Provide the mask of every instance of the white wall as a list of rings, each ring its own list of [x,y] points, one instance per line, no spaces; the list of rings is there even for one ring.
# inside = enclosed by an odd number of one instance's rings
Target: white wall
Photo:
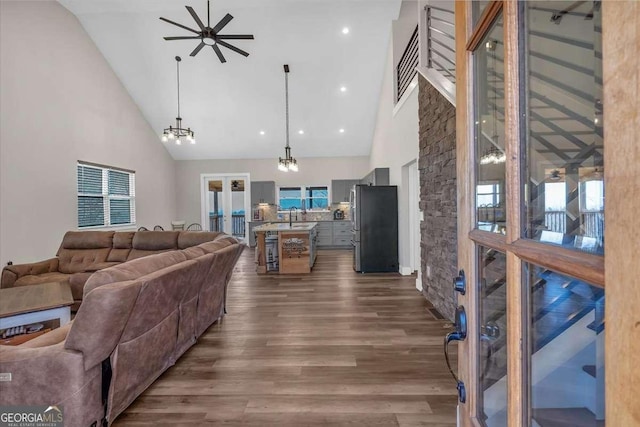
[[[200,174],[229,173],[249,173],[251,181],[275,181],[277,186],[284,185],[330,185],[332,179],[359,179],[365,176],[369,171],[369,157],[354,157],[298,158],[299,172],[281,172],[277,170],[277,160],[275,156],[281,153],[274,153],[274,158],[264,159],[191,160],[176,161],[177,219],[184,220],[188,223],[201,221]]]
[[[390,43],[380,97],[376,125],[370,159],[370,169],[378,167],[390,167],[390,185],[398,185],[399,217],[399,260],[401,268],[405,267],[405,271],[411,265],[410,256],[409,217],[408,209],[409,205],[408,178],[407,169],[403,180],[403,167],[418,158],[419,149],[418,106],[418,87],[408,88],[394,112],[394,88],[393,43]]]
[[[175,215],[175,167],[174,162],[121,83],[75,17],[57,2],[1,1],[0,6],[0,129],[0,263],[43,260],[55,254],[64,232],[77,228],[76,161],[81,160],[136,170],[136,203],[138,224],[149,226],[160,224],[168,226]]]

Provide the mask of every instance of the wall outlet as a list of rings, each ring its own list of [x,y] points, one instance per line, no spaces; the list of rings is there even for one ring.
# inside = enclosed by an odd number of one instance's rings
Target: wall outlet
[[[431,268],[428,264],[426,267],[426,274],[427,278],[431,278]]]

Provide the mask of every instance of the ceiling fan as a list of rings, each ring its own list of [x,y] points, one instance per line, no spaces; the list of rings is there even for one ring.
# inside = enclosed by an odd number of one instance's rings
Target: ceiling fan
[[[253,40],[254,36],[249,34],[233,35],[222,35],[218,33],[233,19],[233,16],[227,13],[214,27],[210,27],[210,14],[209,1],[207,1],[207,25],[205,26],[192,7],[185,6],[188,11],[198,26],[199,31],[162,17],[158,18],[161,20],[189,31],[195,34],[194,36],[186,36],[164,37],[164,39],[169,41],[176,40],[182,40],[199,39],[200,43],[196,47],[190,54],[192,57],[196,55],[206,46],[211,46],[222,63],[227,62],[219,47],[222,46],[246,57],[250,54],[224,41],[225,40]]]

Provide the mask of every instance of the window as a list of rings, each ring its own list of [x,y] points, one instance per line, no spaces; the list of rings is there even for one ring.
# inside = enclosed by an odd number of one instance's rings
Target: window
[[[300,186],[296,187],[279,187],[278,205],[280,210],[286,211],[293,207],[298,209],[319,210],[328,209],[329,205],[329,191],[327,186]]]
[[[500,187],[499,183],[492,183],[488,184],[479,184],[477,187],[477,208],[486,207],[496,207],[500,205]]]
[[[108,226],[135,225],[135,172],[119,169],[78,162],[77,167],[78,227],[82,228]]]

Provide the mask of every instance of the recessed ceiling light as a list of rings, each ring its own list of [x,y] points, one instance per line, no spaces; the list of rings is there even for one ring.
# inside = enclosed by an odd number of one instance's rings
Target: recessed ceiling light
[[[346,86],[341,86],[340,89],[340,91],[344,93],[344,92],[348,91],[347,90]]]
[[[262,130],[258,133],[260,133],[260,135],[265,135],[265,131]]]
[[[341,133],[344,133],[345,131],[346,130],[342,128],[338,131]]]
[[[347,34],[349,34],[350,30],[348,27],[344,27],[342,30],[342,33],[346,35]]]
[[[304,130],[300,130],[297,132],[301,135],[305,134],[304,133]]]

